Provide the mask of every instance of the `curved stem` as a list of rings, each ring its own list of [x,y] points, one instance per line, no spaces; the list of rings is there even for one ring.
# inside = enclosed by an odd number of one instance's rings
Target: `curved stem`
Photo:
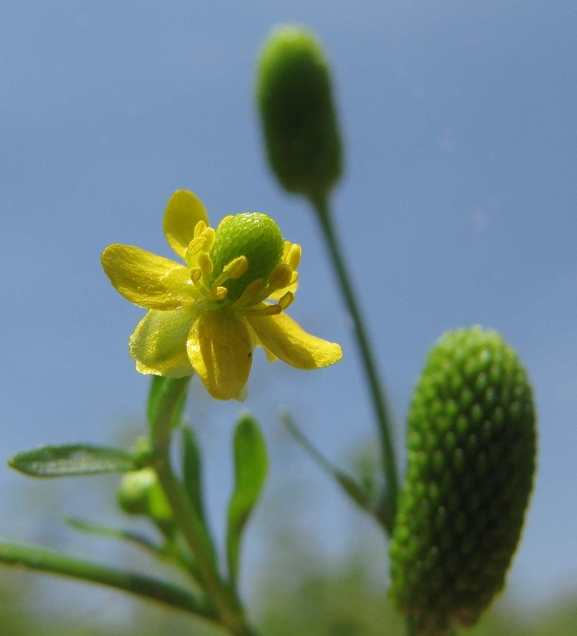
[[[247,623],[240,602],[227,582],[221,579],[218,569],[217,559],[211,539],[202,521],[197,514],[189,500],[182,485],[173,472],[170,459],[170,440],[174,414],[187,389],[189,377],[165,382],[151,425],[151,439],[154,453],[153,466],[157,473],[160,482],[174,515],[175,522],[193,555],[205,588],[218,609],[221,624],[236,636],[254,636],[254,632]]]
[[[386,499],[381,505],[385,508],[382,515],[383,522],[390,535],[393,526],[398,488],[397,470],[394,446],[393,446],[389,414],[385,396],[366,330],[335,231],[333,226],[327,197],[323,196],[311,198],[311,202],[316,210],[329,253],[333,264],[345,303],[353,321],[354,327],[354,332],[363,363],[377,419],[383,463],[387,486]]]
[[[181,609],[218,623],[218,617],[212,608],[205,606],[202,602],[189,592],[172,584],[161,581],[154,578],[93,563],[61,554],[44,548],[0,542],[0,563],[21,568],[61,575],[89,582],[96,583],[160,602],[166,605]]]

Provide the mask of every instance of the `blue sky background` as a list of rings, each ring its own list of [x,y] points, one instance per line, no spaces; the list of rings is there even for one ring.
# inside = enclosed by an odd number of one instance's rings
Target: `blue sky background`
[[[576,5],[568,1],[355,1],[142,2],[4,2],[0,27],[0,277],[1,314],[0,421],[2,458],[38,444],[77,441],[112,444],[127,438],[125,424],[142,420],[148,380],[135,372],[127,353],[127,340],[143,311],[120,298],[101,271],[99,255],[109,243],[128,243],[169,256],[160,225],[168,196],[179,187],[193,190],[204,201],[213,220],[240,211],[264,211],[274,216],[288,239],[303,244],[300,291],[290,313],[309,331],[343,344],[344,362],[309,375],[256,356],[246,405],[262,423],[274,459],[268,498],[282,482],[306,485],[301,518],[290,521],[307,530],[318,549],[330,556],[356,545],[350,522],[360,525],[368,543],[378,543],[377,533],[287,439],[278,420],[278,406],[288,404],[299,422],[332,459],[345,465],[353,450],[374,438],[373,420],[349,328],[312,214],[300,199],[286,197],[273,180],[265,163],[253,97],[255,62],[260,45],[275,23],[291,21],[311,26],[321,37],[331,59],[346,151],[346,174],[334,198],[334,214],[399,426],[398,444],[413,385],[429,347],[443,331],[477,323],[500,330],[524,359],[535,388],[540,428],[539,476],[522,544],[509,579],[511,595],[521,602],[543,601],[577,586],[577,426],[577,237]],[[0,533],[6,537],[44,540],[89,555],[95,542],[64,530],[58,540],[51,535],[61,511],[99,518],[114,518],[111,497],[93,490],[89,480],[23,486],[23,478],[0,465]],[[221,527],[230,484],[230,431],[241,407],[236,403],[211,403],[197,384],[188,411],[207,450],[208,486],[214,525]],[[250,568],[258,568],[266,502],[248,537]],[[118,558],[112,549],[100,548],[102,560]],[[386,569],[382,547],[376,563]],[[30,513],[29,497],[40,506]]]

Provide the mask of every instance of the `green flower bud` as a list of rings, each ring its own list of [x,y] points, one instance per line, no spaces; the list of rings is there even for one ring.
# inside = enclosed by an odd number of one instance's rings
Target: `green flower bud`
[[[126,473],[122,478],[117,495],[117,502],[120,508],[126,513],[132,515],[148,515],[149,509],[148,493],[150,489],[156,482],[156,476],[153,470],[148,468],[137,471]]]
[[[240,277],[227,279],[223,284],[228,290],[226,302],[233,302],[238,299],[248,284],[257,279],[262,279],[265,285],[276,266],[280,263],[284,247],[284,240],[281,232],[275,221],[266,214],[258,213],[241,213],[224,220],[217,229],[211,255],[214,269],[212,275],[213,281],[221,274],[225,266],[239,256],[245,256],[248,262],[248,268]]]
[[[159,483],[156,473],[150,467],[141,470],[127,473],[123,476],[117,496],[118,506],[126,513],[132,515],[143,515],[149,517],[163,530],[169,531],[173,524],[173,517],[171,509]]]
[[[400,610],[414,616],[418,635],[435,636],[446,633],[452,623],[472,625],[503,586],[506,573],[519,540],[533,482],[536,450],[535,414],[531,388],[524,368],[517,355],[498,333],[474,327],[445,334],[432,349],[415,390],[408,419],[408,463],[390,549],[392,587],[391,596]]]
[[[268,158],[274,172],[284,188],[290,192],[303,194],[311,198],[324,197],[339,179],[341,172],[341,143],[333,101],[329,65],[320,43],[312,32],[296,26],[281,26],[276,28],[265,43],[260,56],[257,81],[257,99],[263,126]]]

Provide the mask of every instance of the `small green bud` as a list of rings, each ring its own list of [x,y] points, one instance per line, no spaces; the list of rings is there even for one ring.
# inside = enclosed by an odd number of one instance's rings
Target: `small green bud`
[[[531,388],[524,369],[517,355],[498,333],[475,327],[445,334],[430,352],[423,372],[416,386],[408,418],[408,464],[390,549],[392,587],[391,595],[399,609],[415,617],[419,636],[445,635],[453,622],[467,626],[474,624],[495,595],[503,587],[506,573],[519,540],[533,482],[536,450],[535,414]]]
[[[150,439],[147,437],[139,437],[135,443],[132,453],[139,467],[144,467],[152,463],[154,452]]]
[[[156,482],[156,476],[153,470],[147,468],[142,470],[126,473],[122,478],[119,490],[117,494],[117,501],[120,508],[126,513],[132,515],[149,515],[149,492]]]
[[[303,194],[311,198],[324,197],[339,179],[341,172],[341,142],[333,101],[329,65],[319,40],[308,30],[294,26],[280,26],[275,29],[264,44],[260,56],[257,80],[257,99],[262,121],[268,157],[272,169],[285,189],[290,192]]]
[[[216,280],[228,263],[240,256],[246,256],[248,263],[248,270],[237,279],[229,279],[222,284],[229,290],[225,302],[233,302],[238,299],[248,284],[257,279],[262,279],[265,284],[275,268],[280,263],[284,247],[284,240],[281,232],[275,221],[266,214],[258,213],[242,213],[233,216],[224,221],[217,229],[214,244],[210,255],[213,265],[212,281]]]
[[[132,515],[141,515],[149,517],[164,531],[169,531],[173,525],[173,517],[171,509],[158,480],[156,473],[150,467],[141,470],[127,473],[123,476],[117,496],[118,506],[126,513]]]

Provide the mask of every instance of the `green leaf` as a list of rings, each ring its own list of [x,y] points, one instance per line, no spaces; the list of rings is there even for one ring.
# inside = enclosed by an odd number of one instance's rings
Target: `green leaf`
[[[174,542],[166,543],[162,546],[141,534],[129,531],[102,526],[83,519],[71,517],[65,517],[66,523],[72,528],[78,531],[100,537],[121,540],[131,543],[147,551],[160,560],[171,562],[181,568],[198,582],[200,578],[196,565],[189,555],[180,549],[178,545]]]
[[[183,456],[182,461],[184,486],[189,499],[195,510],[199,518],[206,524],[202,488],[202,458],[195,434],[190,427],[183,427]]]
[[[91,475],[109,473],[128,472],[138,469],[137,464],[133,456],[126,452],[118,449],[78,444],[77,445],[47,446],[21,453],[11,458],[8,462],[9,466],[29,476],[44,478]]]
[[[61,575],[118,589],[177,608],[187,611],[218,623],[218,616],[212,607],[207,605],[204,600],[180,587],[164,581],[132,572],[99,565],[39,547],[0,542],[0,564],[16,566],[20,569],[27,569]]]
[[[317,448],[313,445],[299,428],[289,414],[285,413],[282,417],[284,423],[300,445],[304,448],[317,465],[329,475],[336,480],[341,487],[361,508],[371,511],[373,507],[370,492],[364,487],[354,478],[335,466],[320,453]]]
[[[235,487],[230,502],[228,512],[227,547],[227,553],[229,572],[232,584],[236,585],[239,567],[241,538],[245,526],[258,499],[268,471],[268,462],[265,441],[257,424],[250,416],[246,414],[238,423],[235,430],[233,443],[235,475]]]
[[[66,523],[72,528],[78,531],[96,536],[126,541],[134,544],[158,556],[164,557],[163,549],[151,540],[137,533],[98,525],[83,519],[72,517],[65,517]]]

